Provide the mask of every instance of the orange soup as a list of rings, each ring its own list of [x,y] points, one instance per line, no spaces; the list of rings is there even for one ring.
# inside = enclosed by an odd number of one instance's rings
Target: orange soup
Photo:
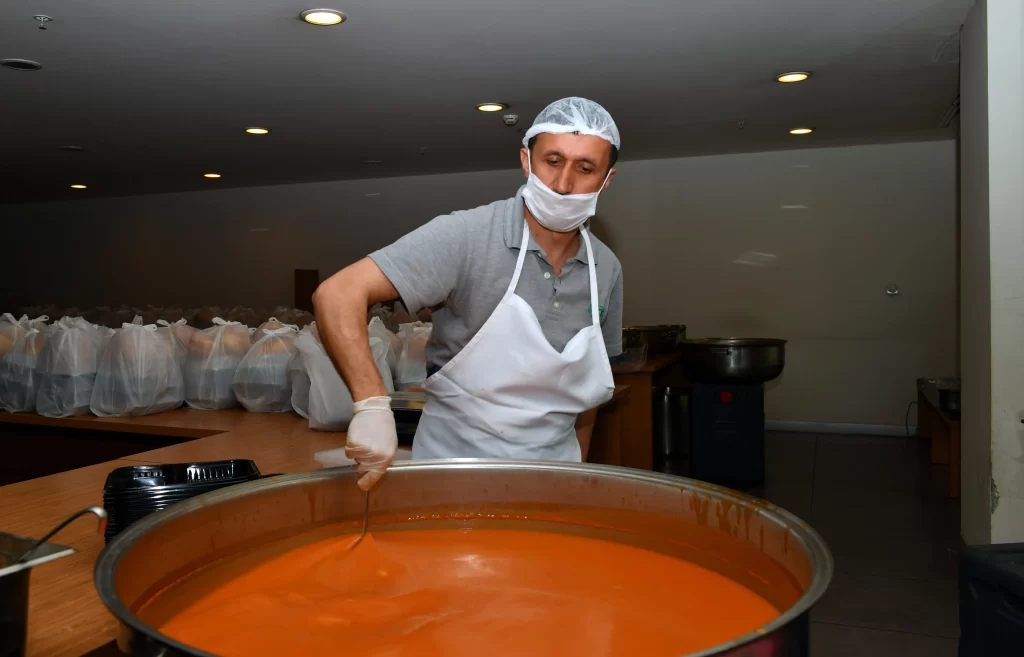
[[[768,601],[730,579],[689,562],[634,547],[597,539],[543,532],[473,528],[373,532],[357,543],[352,534],[281,544],[217,562],[177,582],[149,601],[139,613],[141,618],[175,640],[224,657],[352,656],[359,657],[500,657],[504,656],[675,657],[713,646],[759,628],[780,614]]]

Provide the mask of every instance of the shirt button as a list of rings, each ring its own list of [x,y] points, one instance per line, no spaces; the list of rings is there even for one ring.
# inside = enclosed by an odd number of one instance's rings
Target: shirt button
[[[551,276],[550,272],[545,272],[544,274],[544,278],[546,279],[550,279],[551,277]]]
[[[556,301],[553,303],[553,307],[557,309],[558,308],[560,307],[560,303],[557,301]]]

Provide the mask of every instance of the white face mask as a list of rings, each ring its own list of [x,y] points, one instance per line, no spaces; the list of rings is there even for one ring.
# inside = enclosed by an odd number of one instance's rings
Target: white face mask
[[[577,229],[595,214],[598,198],[610,176],[611,168],[597,193],[561,195],[550,189],[532,172],[532,162],[528,160],[529,175],[523,194],[523,199],[532,214],[542,226],[557,232],[570,232]]]

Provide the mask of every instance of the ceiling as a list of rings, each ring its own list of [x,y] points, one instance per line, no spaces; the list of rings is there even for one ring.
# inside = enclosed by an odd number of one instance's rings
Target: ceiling
[[[0,58],[27,58],[44,64],[38,73],[0,69],[0,202],[55,200],[213,188],[516,167],[520,133],[545,104],[564,95],[583,95],[601,102],[618,121],[623,141],[623,160],[943,137],[939,122],[957,93],[956,34],[972,0],[633,0],[617,3],[596,0],[323,0],[349,16],[342,26],[313,27],[297,18],[314,0],[177,0],[170,2],[6,0],[0,8]],[[508,103],[521,122],[506,128],[500,115],[476,112],[475,103],[494,100]],[[773,81],[774,74],[796,69],[815,73],[806,83],[783,85]],[[243,132],[248,125],[268,126],[272,134],[257,138]],[[815,126],[813,135],[794,138],[787,129],[801,125]],[[31,16],[40,12],[56,19],[41,31]],[[67,145],[84,147],[84,153],[59,150]],[[204,172],[222,173],[220,180],[203,179]],[[88,190],[70,190],[72,183],[88,184]]]

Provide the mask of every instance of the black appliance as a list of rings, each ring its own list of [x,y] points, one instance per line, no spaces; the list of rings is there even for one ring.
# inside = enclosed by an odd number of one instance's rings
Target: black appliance
[[[1015,657],[1024,653],[1024,543],[972,546],[964,548],[960,555],[958,573],[959,581],[960,657]]]
[[[681,341],[679,348],[681,354],[680,369],[688,398],[686,404],[677,404],[668,397],[662,400],[656,388],[654,414],[655,444],[654,464],[656,469],[734,488],[758,488],[764,484],[764,383],[779,376],[784,368],[784,340],[757,338],[704,338]],[[688,449],[682,449],[666,437],[684,434]],[[666,421],[665,408],[682,415],[681,420]],[[680,421],[686,426],[683,432],[674,430]],[[685,454],[685,464],[680,465],[679,453]],[[670,430],[658,432],[666,427]]]
[[[690,440],[689,477],[734,488],[746,488],[762,486],[764,479],[764,392],[762,384],[731,385],[707,384],[694,384],[690,390],[689,418]]]

